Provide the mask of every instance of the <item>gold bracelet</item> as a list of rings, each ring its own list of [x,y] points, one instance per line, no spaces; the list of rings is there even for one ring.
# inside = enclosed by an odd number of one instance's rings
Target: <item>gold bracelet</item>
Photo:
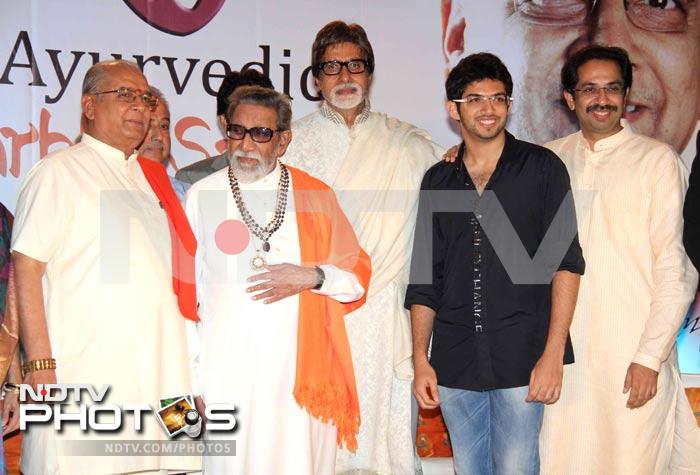
[[[51,358],[46,358],[44,359],[32,360],[27,362],[23,364],[22,369],[25,374],[31,372],[48,369],[56,369],[56,363],[55,359]]]
[[[11,383],[5,383],[3,389],[6,392],[18,393],[20,392],[20,388],[19,384]]]

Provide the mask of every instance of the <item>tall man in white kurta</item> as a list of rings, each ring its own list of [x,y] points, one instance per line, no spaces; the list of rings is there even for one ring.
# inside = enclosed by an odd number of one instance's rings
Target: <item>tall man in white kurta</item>
[[[299,170],[284,167],[277,159],[283,155],[291,137],[289,126],[291,115],[289,101],[273,90],[256,87],[240,87],[233,93],[227,115],[229,166],[195,183],[186,195],[186,211],[199,244],[196,259],[196,276],[200,317],[196,372],[198,391],[204,404],[231,403],[237,406],[237,429],[231,434],[206,433],[209,439],[223,438],[236,440],[236,457],[205,457],[205,472],[215,474],[333,474],[338,436],[335,420],[314,418],[295,395],[299,380],[299,358],[303,357],[302,319],[301,292],[312,292],[340,302],[358,301],[366,291],[354,272],[332,264],[321,264],[316,269],[303,261],[304,246],[323,247],[323,236],[310,234],[297,217],[311,210],[297,202],[298,190],[304,182],[324,185]],[[240,189],[243,206],[261,227],[273,219],[280,194],[287,194],[282,223],[268,238],[256,236],[232,193]],[[349,232],[348,236],[334,236],[357,243],[349,223],[335,204],[344,227],[333,226],[332,233]],[[310,316],[319,327],[328,326],[326,314]],[[256,258],[265,260],[266,268],[252,268]],[[281,177],[289,172],[289,186],[285,188]],[[314,208],[314,195],[308,195]],[[319,351],[312,358],[323,358]],[[351,362],[348,347],[347,362]],[[341,336],[347,341],[343,328]]]
[[[561,71],[565,99],[580,121],[581,131],[546,145],[565,161],[574,190],[584,191],[578,197],[579,237],[590,272],[582,281],[571,331],[577,363],[565,368],[560,402],[546,409],[541,437],[542,474],[633,474],[699,473],[700,453],[696,444],[700,433],[694,426],[678,373],[675,340],[697,285],[697,274],[687,258],[682,243],[682,209],[687,173],[672,147],[634,132],[629,123],[621,119],[632,78],[632,65],[623,49],[593,46],[573,55]],[[683,443],[682,453],[672,458],[674,444]]]
[[[361,26],[337,21],[324,26],[318,33],[312,49],[313,74],[324,99],[320,109],[292,124],[295,137],[285,157],[287,162],[311,173],[332,186],[363,247],[372,258],[372,279],[366,303],[346,321],[357,380],[362,418],[357,454],[342,451],[338,453],[337,473],[414,473],[414,446],[411,427],[411,382],[412,378],[410,322],[407,311],[403,308],[420,184],[424,172],[441,157],[442,151],[423,130],[384,114],[370,111],[368,96],[374,65],[372,48]]]
[[[107,404],[148,404],[156,408],[160,398],[191,393],[184,317],[180,314],[172,285],[170,236],[166,215],[138,165],[134,151],[145,135],[153,104],[145,78],[135,64],[116,61],[99,63],[87,72],[83,86],[82,106],[86,127],[80,143],[44,158],[31,169],[20,190],[12,246],[16,272],[23,348],[28,361],[55,359],[56,368],[29,372],[23,381],[28,384],[64,383],[110,385]],[[154,416],[142,416],[144,431],[134,431],[133,416],[124,416],[124,430],[116,433],[81,432],[74,422],[60,434],[50,425],[32,428],[23,434],[21,469],[26,474],[106,474],[156,471],[169,469],[183,472],[200,468],[198,457],[148,455],[75,457],[76,445],[66,441],[95,441],[101,438],[137,441],[155,441],[168,439]],[[94,445],[94,454],[105,453],[105,446]]]

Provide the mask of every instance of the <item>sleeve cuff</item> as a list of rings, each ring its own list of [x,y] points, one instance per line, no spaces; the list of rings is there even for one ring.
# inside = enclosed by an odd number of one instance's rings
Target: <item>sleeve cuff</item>
[[[328,296],[342,303],[347,303],[355,301],[361,298],[365,294],[365,290],[360,284],[356,276],[351,272],[340,269],[333,265],[325,265],[318,266],[324,271],[325,279],[320,289],[312,289],[312,293]]]
[[[661,364],[661,361],[658,359],[640,352],[637,352],[631,362],[636,363],[651,369],[657,372],[659,372]]]

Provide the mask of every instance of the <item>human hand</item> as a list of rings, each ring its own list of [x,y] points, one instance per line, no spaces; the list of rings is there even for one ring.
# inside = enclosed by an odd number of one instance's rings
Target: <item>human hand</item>
[[[630,393],[626,406],[627,408],[632,409],[641,407],[656,395],[657,387],[658,372],[637,363],[631,363],[628,368],[624,383],[623,394]]]
[[[263,300],[263,303],[269,304],[299,293],[305,290],[314,288],[319,283],[319,278],[318,271],[313,267],[305,267],[287,263],[275,265],[265,265],[266,272],[254,275],[247,279],[248,282],[265,281],[247,288],[245,292],[263,292],[252,296],[253,300]]]
[[[9,434],[15,431],[19,428],[19,393],[14,391],[7,391],[3,401],[0,401],[3,425],[2,429],[3,431],[3,436]]]
[[[39,384],[45,385],[48,384],[56,384],[57,380],[56,376],[55,369],[43,369],[45,370],[30,371],[24,376],[23,383],[31,386],[34,391],[38,393],[37,386]]]
[[[561,392],[563,373],[563,359],[561,355],[557,354],[548,354],[546,351],[539,359],[531,372],[529,384],[529,391],[525,402],[541,402],[545,404],[553,404],[559,399]]]
[[[423,409],[433,409],[438,407],[440,403],[437,385],[437,379],[435,371],[426,359],[419,362],[414,362],[414,371],[413,392],[419,405]]]
[[[460,147],[455,145],[449,149],[444,153],[442,157],[443,161],[450,163],[456,162],[456,158],[458,154],[459,148]]]

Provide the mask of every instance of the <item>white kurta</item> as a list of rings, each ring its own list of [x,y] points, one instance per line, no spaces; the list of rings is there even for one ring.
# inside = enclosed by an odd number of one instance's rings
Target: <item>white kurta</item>
[[[336,427],[313,418],[294,401],[293,392],[296,372],[297,328],[299,299],[296,295],[269,305],[254,301],[245,289],[253,285],[246,278],[261,272],[251,270],[249,263],[261,243],[255,236],[240,254],[222,253],[222,243],[241,240],[245,235],[221,233],[219,226],[227,220],[241,220],[228,183],[228,169],[225,168],[197,182],[187,193],[185,209],[199,244],[196,258],[197,288],[201,322],[198,326],[200,347],[192,352],[199,355],[195,369],[197,384],[205,403],[228,403],[237,405],[237,429],[229,434],[206,433],[209,439],[232,439],[236,441],[236,457],[212,456],[204,460],[205,472],[213,474],[328,474],[334,471],[336,446]],[[300,263],[300,249],[292,188],[294,184],[290,176],[287,209],[282,226],[270,238],[271,249],[265,256],[268,264]],[[240,184],[244,202],[258,223],[268,222],[274,210],[280,169],[278,165],[272,173],[252,184]],[[322,265],[327,280],[318,292],[345,303],[356,300],[365,293],[354,274],[328,265]]]
[[[663,474],[677,471],[670,469],[674,437],[697,438],[700,433],[678,434],[678,417],[692,418],[678,373],[675,340],[697,285],[697,274],[686,256],[682,242],[682,210],[687,174],[677,155],[667,145],[634,133],[623,120],[624,130],[595,144],[592,151],[580,132],[547,144],[567,165],[574,191],[588,191],[576,195],[580,241],[586,262],[586,274],[582,279],[571,331],[576,363],[565,367],[561,400],[545,410],[541,439],[542,474]],[[630,410],[625,407],[629,395],[622,392],[626,371],[632,361],[659,371],[657,395],[640,409]],[[699,453],[694,463],[700,463]]]
[[[48,331],[59,383],[79,383],[111,386],[107,402],[115,404],[148,404],[156,408],[160,398],[191,393],[184,317],[180,314],[172,288],[170,235],[166,216],[133,155],[126,160],[122,152],[84,134],[80,143],[44,158],[30,170],[20,190],[14,228],[12,249],[47,264],[43,284]],[[61,441],[71,440],[122,439],[136,441],[168,440],[154,416],[143,416],[144,432],[133,432],[133,416],[126,417],[126,428],[118,433],[80,433],[73,423],[60,435],[50,426],[37,427],[23,434],[21,469],[26,474],[84,474],[119,473],[166,469],[185,471],[200,468],[198,457],[157,456],[83,457],[64,456],[72,450]]]
[[[411,125],[380,113],[370,112],[368,105],[350,129],[339,115],[324,103],[320,110],[292,123],[293,139],[283,160],[329,183],[337,193],[341,207],[348,217],[362,246],[372,259],[372,276],[366,304],[345,318],[351,348],[361,412],[361,422],[356,455],[342,449],[338,453],[336,473],[380,473],[403,474],[414,473],[414,444],[412,438],[410,405],[412,381],[410,319],[403,305],[408,275],[420,183],[426,170],[440,159],[443,151],[430,140],[427,133]]]

